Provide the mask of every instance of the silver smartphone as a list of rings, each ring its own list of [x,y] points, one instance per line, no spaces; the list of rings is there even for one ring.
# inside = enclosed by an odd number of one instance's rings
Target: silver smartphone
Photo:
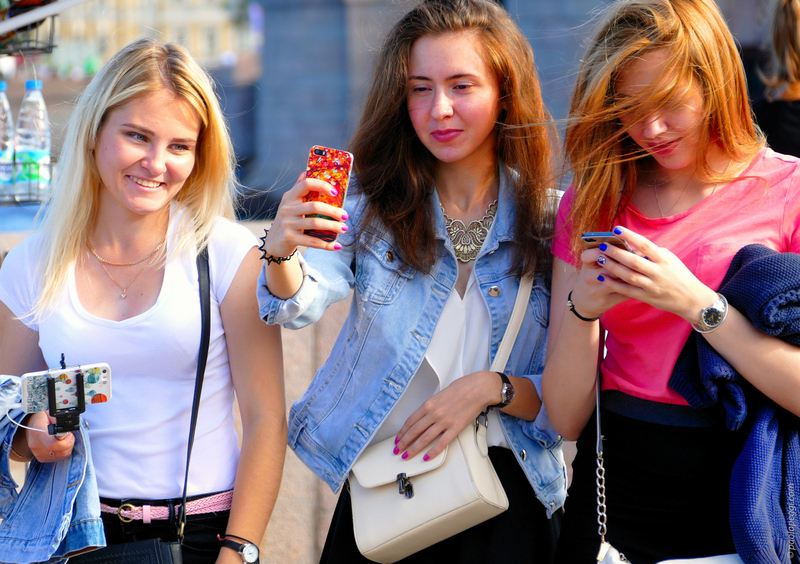
[[[600,244],[605,243],[630,252],[634,252],[628,243],[618,237],[612,232],[587,232],[580,235],[585,248],[589,249],[599,247]]]
[[[23,411],[30,413],[50,410],[50,398],[48,392],[48,382],[51,378],[54,382],[55,404],[57,411],[75,409],[78,405],[79,375],[83,375],[83,392],[85,404],[106,403],[111,397],[111,371],[107,363],[97,363],[86,365],[74,366],[24,374],[22,378],[22,403]]]

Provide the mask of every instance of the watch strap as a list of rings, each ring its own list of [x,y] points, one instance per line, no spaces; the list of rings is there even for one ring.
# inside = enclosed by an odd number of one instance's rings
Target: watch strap
[[[507,375],[501,372],[497,371],[495,373],[501,377],[503,384],[503,389],[507,386],[513,390],[513,387]],[[502,401],[499,403],[488,406],[488,408],[501,408],[506,406],[510,403],[510,399],[509,401]],[[503,396],[505,397],[505,393]]]
[[[224,537],[217,536],[222,541],[222,546],[229,548],[237,552],[242,558],[243,562],[247,562],[244,555],[244,550],[247,545],[255,547],[257,556],[254,562],[258,564],[260,556],[258,546],[248,540],[232,535],[228,535]]]

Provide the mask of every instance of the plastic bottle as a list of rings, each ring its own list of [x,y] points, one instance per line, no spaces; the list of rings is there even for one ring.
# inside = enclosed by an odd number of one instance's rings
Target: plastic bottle
[[[14,199],[14,125],[9,103],[6,93],[7,87],[5,82],[0,81],[0,202],[10,201]]]
[[[15,192],[18,199],[44,200],[49,192],[50,180],[50,159],[51,137],[48,115],[42,93],[42,83],[38,80],[28,80],[26,84],[26,92],[22,102],[16,126],[15,145]]]

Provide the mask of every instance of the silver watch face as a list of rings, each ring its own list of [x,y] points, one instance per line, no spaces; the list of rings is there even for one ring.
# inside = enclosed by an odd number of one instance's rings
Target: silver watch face
[[[242,556],[245,562],[249,563],[253,563],[257,561],[259,557],[259,550],[257,546],[253,544],[249,543],[245,543],[242,547]]]
[[[504,383],[501,394],[503,399],[503,403],[508,404],[514,399],[515,393],[513,386],[509,384]]]

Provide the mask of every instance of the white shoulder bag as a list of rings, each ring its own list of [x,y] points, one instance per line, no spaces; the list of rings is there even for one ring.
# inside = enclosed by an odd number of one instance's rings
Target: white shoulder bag
[[[393,437],[367,448],[356,461],[349,476],[355,539],[360,552],[371,561],[390,564],[498,515],[508,508],[508,499],[489,458],[486,438],[487,418],[482,414],[466,428],[437,456],[425,462],[421,455],[405,461],[393,454],[394,444]],[[533,281],[527,276],[521,280],[513,311],[490,370],[503,372],[527,308]]]

